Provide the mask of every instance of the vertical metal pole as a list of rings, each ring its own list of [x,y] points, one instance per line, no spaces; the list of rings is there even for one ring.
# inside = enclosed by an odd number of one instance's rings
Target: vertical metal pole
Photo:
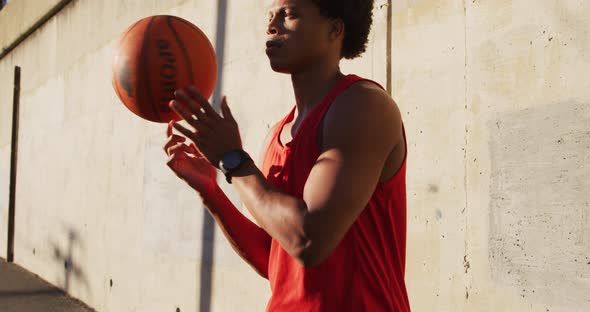
[[[11,146],[10,182],[9,191],[9,206],[8,229],[7,258],[8,262],[14,262],[14,245],[15,223],[15,200],[16,180],[17,166],[18,144],[19,114],[20,92],[20,84],[21,72],[19,66],[15,66],[14,86],[13,97],[12,131]]]
[[[387,58],[386,62],[387,66],[386,71],[386,90],[390,96],[393,96],[392,91],[392,44],[392,1],[388,0],[387,7],[387,27],[386,34],[387,32],[386,45],[386,58]]]

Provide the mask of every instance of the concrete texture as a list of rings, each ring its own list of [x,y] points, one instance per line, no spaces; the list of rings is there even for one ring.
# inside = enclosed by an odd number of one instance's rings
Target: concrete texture
[[[12,26],[10,27],[2,27],[0,30],[0,53],[4,54],[4,50],[13,45],[13,43],[28,32],[54,8],[64,1],[65,0],[42,0],[38,1],[35,1],[35,5],[31,5],[32,2],[28,1],[12,1],[2,9],[3,24]]]
[[[590,33],[582,21],[590,11],[590,6],[584,1],[538,2],[534,1],[393,1],[392,51],[393,95],[404,113],[410,144],[408,170],[408,266],[406,277],[412,306],[414,311],[590,311],[590,250],[588,208],[590,137],[588,130],[589,121],[590,81],[586,78],[590,62]]]
[[[167,168],[162,147],[165,140],[165,126],[146,122],[131,114],[117,99],[110,84],[110,64],[116,39],[126,27],[139,18],[157,14],[174,14],[194,22],[207,34],[216,48],[220,63],[220,77],[214,100],[217,105],[220,95],[225,94],[240,125],[245,148],[258,159],[262,138],[270,126],[287,113],[294,103],[288,76],[274,74],[268,66],[264,50],[267,3],[239,1],[73,1],[0,61],[1,114],[0,145],[2,194],[7,194],[10,145],[10,128],[12,67],[17,64],[22,67],[22,79],[18,179],[17,185],[15,261],[100,311],[216,311],[263,310],[270,295],[269,283],[258,276],[233,251],[219,230],[209,227],[198,196]],[[344,64],[344,69],[371,77],[386,85],[386,8],[381,0],[376,10],[372,41],[365,58]],[[0,202],[0,227],[5,229],[7,203]],[[235,192],[221,182],[238,207],[242,209]],[[1,254],[5,252],[6,237],[0,242]],[[32,0],[23,5],[34,6]]]
[[[57,288],[17,265],[12,263],[7,263],[4,259],[0,259],[0,286],[0,311],[7,312],[31,312],[44,311],[49,312],[53,311],[58,312],[89,312],[93,310],[82,303],[73,299],[61,290]]]
[[[465,282],[464,258],[467,239],[465,216],[465,173],[464,158],[466,145],[465,134],[466,115],[465,106],[465,20],[463,3],[459,1],[392,1],[392,75],[393,97],[400,106],[406,126],[408,145],[407,195],[408,199],[408,241],[406,279],[411,305],[414,311],[464,311],[465,291],[462,286]]]
[[[559,302],[573,310],[578,306],[587,306],[590,275],[589,265],[590,259],[588,244],[590,240],[590,196],[586,195],[590,187],[590,171],[586,170],[590,160],[590,108],[587,104],[561,103],[554,106],[550,105],[505,112],[488,125],[496,133],[490,138],[491,162],[490,203],[490,232],[489,237],[492,277],[495,282],[515,290],[539,303],[552,304]],[[552,127],[542,127],[548,123]],[[580,154],[579,149],[587,151]]]
[[[590,34],[586,21],[590,5],[582,0],[553,2],[528,0],[468,1],[401,0],[375,2],[375,22],[365,57],[342,65],[344,71],[359,74],[390,86],[403,114],[409,146],[408,173],[408,242],[406,279],[413,311],[590,311],[590,220],[589,212],[590,99]],[[228,94],[228,102],[238,120],[246,149],[257,159],[265,132],[294,105],[288,76],[272,73],[263,54],[266,1],[84,1],[78,0],[71,3],[0,60],[0,228],[6,228],[9,169],[13,66],[22,66],[21,123],[19,150],[15,262],[100,311],[262,311],[270,294],[268,283],[256,275],[233,251],[219,230],[212,228],[196,195],[167,169],[161,147],[165,140],[165,126],[141,121],[120,104],[110,85],[110,64],[116,37],[131,23],[150,14],[174,14],[194,22],[210,37],[220,59],[220,77],[213,101],[217,105],[222,94]],[[35,20],[36,13],[20,20],[6,17],[13,2],[0,12],[0,29],[21,29],[23,20]],[[223,181],[219,182],[244,214],[236,193]],[[18,0],[19,6],[43,9],[33,0]],[[0,234],[0,256],[6,251],[6,232]],[[391,32],[387,31],[388,9],[391,13]]]
[[[465,290],[470,294],[467,307],[491,312],[510,307],[516,311],[586,311],[590,309],[590,243],[588,232],[590,221],[587,216],[590,206],[588,168],[590,137],[588,130],[590,119],[590,80],[584,78],[590,69],[590,33],[584,18],[590,11],[590,4],[586,1],[536,2],[528,1],[472,2],[466,2],[466,87],[468,108],[466,169],[468,230],[467,251],[471,276]]]

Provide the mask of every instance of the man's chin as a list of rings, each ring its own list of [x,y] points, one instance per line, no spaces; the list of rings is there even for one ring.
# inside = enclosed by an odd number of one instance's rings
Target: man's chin
[[[272,70],[278,73],[290,74],[293,72],[291,67],[286,64],[284,64],[277,62],[270,61],[270,65],[272,69]]]

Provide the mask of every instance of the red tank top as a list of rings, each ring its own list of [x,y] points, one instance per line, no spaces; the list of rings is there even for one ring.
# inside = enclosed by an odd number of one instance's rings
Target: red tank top
[[[368,204],[330,256],[319,265],[309,268],[304,267],[282,249],[278,242],[272,239],[268,271],[272,295],[267,306],[267,311],[293,312],[312,311],[397,311],[404,312],[410,310],[404,279],[406,240],[406,187],[405,183],[406,155],[402,166],[392,178],[382,183],[378,184]],[[331,91],[302,122],[296,135],[291,142],[281,145],[280,134],[285,124],[294,118],[295,108],[281,121],[275,132],[264,157],[263,172],[270,183],[290,195],[302,198],[305,183],[313,166],[320,154],[317,138],[318,128],[324,116],[335,98],[353,83],[366,80],[354,75],[348,75],[341,79]]]

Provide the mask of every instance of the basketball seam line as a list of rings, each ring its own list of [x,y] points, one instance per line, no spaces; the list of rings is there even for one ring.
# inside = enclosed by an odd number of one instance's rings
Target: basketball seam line
[[[148,61],[146,56],[147,52],[147,47],[146,47],[149,43],[148,37],[149,35],[149,31],[154,21],[157,17],[157,16],[151,19],[148,24],[146,28],[144,38],[141,57],[144,71],[146,70]],[[149,77],[151,76],[145,73],[140,73],[147,81],[146,85],[148,97],[154,114],[154,118],[157,120],[160,119],[160,116],[155,105],[153,97],[151,90],[150,80]],[[139,101],[139,96],[138,99]]]
[[[215,51],[215,50],[208,37],[197,27],[188,21],[185,20],[177,17],[176,18],[183,23],[188,25],[193,30],[207,42],[211,48],[210,51],[214,51]],[[217,63],[216,56],[215,52],[211,53],[214,60],[216,60],[216,64]]]
[[[192,83],[196,82],[194,80],[193,69],[192,64],[189,57],[188,58],[188,53],[184,44],[181,40],[178,34],[173,26],[171,22],[171,18],[169,17],[168,16],[167,21],[167,22],[180,47],[184,58],[185,58],[185,62],[188,64],[188,68],[190,77],[190,82]]]

